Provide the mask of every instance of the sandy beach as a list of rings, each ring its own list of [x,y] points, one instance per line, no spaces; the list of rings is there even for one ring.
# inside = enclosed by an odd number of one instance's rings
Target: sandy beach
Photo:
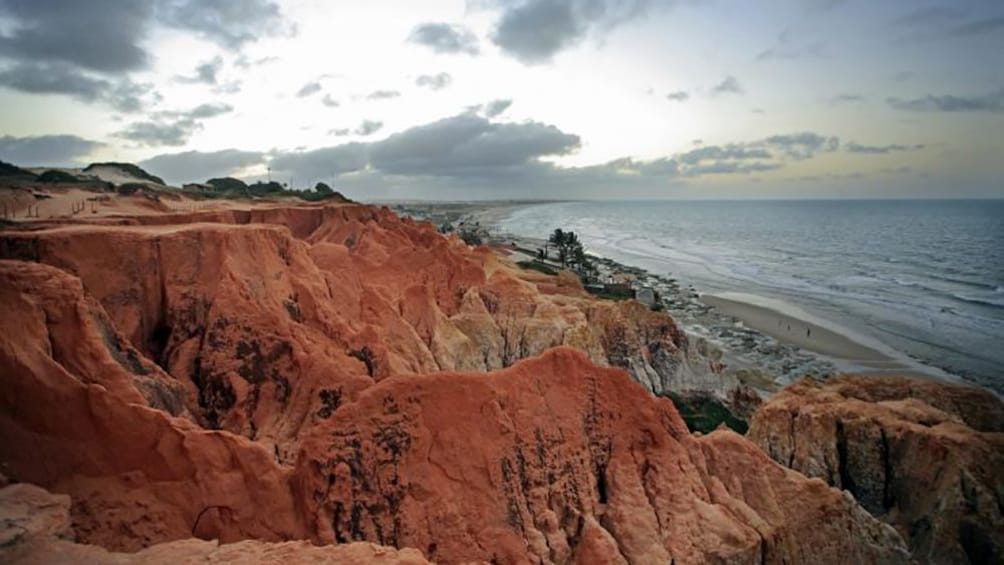
[[[889,373],[930,377],[938,377],[932,372],[926,372],[916,365],[900,359],[824,326],[816,322],[763,305],[744,300],[737,293],[730,293],[728,297],[705,294],[700,297],[701,301],[740,321],[745,325],[775,339],[836,360],[841,367],[847,367],[856,372]]]

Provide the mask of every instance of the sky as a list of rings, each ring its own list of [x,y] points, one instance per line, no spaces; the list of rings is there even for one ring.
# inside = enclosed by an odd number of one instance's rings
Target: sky
[[[558,198],[640,199],[765,198],[929,198],[1004,197],[1004,1],[1000,0],[459,0],[342,1],[304,0],[0,0],[0,160],[23,166],[79,166],[98,161],[131,161],[175,185],[223,176],[277,180],[299,190],[323,182],[359,200]]]

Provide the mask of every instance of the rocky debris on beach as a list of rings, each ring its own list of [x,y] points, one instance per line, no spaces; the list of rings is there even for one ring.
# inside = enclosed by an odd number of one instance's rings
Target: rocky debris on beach
[[[627,266],[606,258],[598,258],[597,262],[604,277],[617,273],[627,273],[634,277],[636,286],[654,289],[660,297],[663,308],[693,340],[707,340],[709,350],[715,351],[726,368],[726,373],[734,376],[742,383],[768,393],[806,374],[830,374],[836,369],[831,362],[795,346],[782,343],[754,329],[749,328],[701,301],[699,294],[693,286],[685,286],[671,276],[657,275],[640,268]]]
[[[907,562],[902,536],[838,490],[780,466],[742,436],[725,430],[693,436],[669,400],[651,395],[651,389],[718,388],[727,383],[668,316],[633,302],[607,302],[587,295],[574,278],[523,271],[485,248],[474,248],[382,209],[345,204],[285,206],[115,218],[112,222],[29,226],[0,232],[0,300],[6,308],[0,342],[0,471],[13,483],[32,483],[64,497],[75,542],[112,551],[159,551],[180,544],[207,559],[264,556],[308,560],[358,541],[418,550],[435,562],[747,562]],[[267,544],[297,540],[340,545],[333,548]],[[404,551],[389,561],[419,558]]]
[[[808,378],[791,385],[768,401],[753,417],[749,437],[779,463],[847,491],[872,514],[895,526],[908,542],[915,558],[921,563],[1004,563],[1004,404],[999,397],[983,389],[939,381],[877,376],[843,376],[820,382]]]

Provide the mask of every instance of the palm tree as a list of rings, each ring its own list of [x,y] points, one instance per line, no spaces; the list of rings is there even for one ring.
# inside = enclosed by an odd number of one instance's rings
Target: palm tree
[[[555,247],[559,248],[563,246],[566,240],[566,235],[564,231],[559,228],[556,228],[549,238],[549,242],[555,245]]]

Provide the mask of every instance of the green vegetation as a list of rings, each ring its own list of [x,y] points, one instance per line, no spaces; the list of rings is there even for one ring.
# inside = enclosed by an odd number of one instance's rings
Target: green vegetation
[[[247,186],[247,190],[253,195],[259,196],[274,195],[280,195],[287,191],[283,185],[276,181],[265,182],[259,181]]]
[[[520,261],[516,264],[524,269],[537,271],[549,275],[557,275],[558,271],[548,265],[534,261]]]
[[[343,195],[324,183],[318,183],[313,190],[291,190],[277,181],[259,181],[249,185],[239,179],[231,177],[209,179],[206,184],[214,188],[212,192],[201,195],[208,198],[260,196],[264,197],[268,196],[279,197],[295,197],[309,201],[319,201],[329,199],[340,201],[347,201]]]
[[[22,177],[26,179],[34,179],[36,175],[26,170],[20,168],[12,164],[0,161],[0,177]]]
[[[673,392],[666,393],[671,399],[690,430],[692,432],[710,433],[724,423],[727,427],[740,434],[745,434],[748,429],[748,423],[736,417],[722,401],[710,394],[702,393],[683,395]]]
[[[97,167],[114,167],[120,169],[129,174],[137,178],[159,184],[164,185],[164,181],[159,177],[152,175],[136,165],[131,163],[106,162],[104,163],[94,163],[83,169],[83,172],[88,172]]]
[[[76,176],[61,170],[47,170],[37,177],[37,181],[45,183],[78,183],[82,181]]]
[[[206,183],[214,188],[214,192],[221,193],[229,193],[243,195],[249,194],[248,185],[241,180],[231,177],[224,177],[222,178],[214,178],[207,181]]]
[[[461,224],[457,231],[458,236],[468,245],[476,246],[483,244],[483,238],[479,224],[465,224]]]

